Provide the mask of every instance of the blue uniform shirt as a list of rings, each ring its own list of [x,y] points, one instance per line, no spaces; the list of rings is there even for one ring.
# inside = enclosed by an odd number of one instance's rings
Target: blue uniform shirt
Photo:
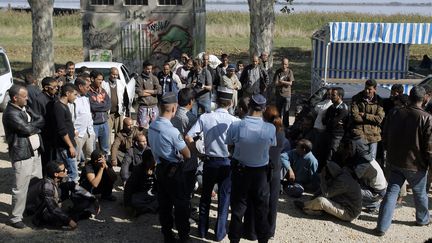
[[[276,136],[276,129],[274,125],[263,121],[262,118],[258,117],[247,116],[242,121],[233,122],[228,131],[226,140],[226,144],[231,145],[235,145],[233,157],[241,162],[243,165],[251,167],[258,167],[267,165],[269,161],[269,147],[277,145]]]
[[[236,121],[240,121],[241,120],[229,114],[227,110],[222,108],[219,108],[214,111],[216,112],[202,114],[198,120],[188,132],[188,136],[193,137],[198,133],[203,132],[204,138],[204,142],[205,154],[212,157],[229,157],[229,152],[226,143],[225,143],[227,131],[231,124]]]
[[[169,120],[163,117],[158,117],[155,121],[151,123],[148,132],[148,138],[151,149],[154,157],[157,163],[160,163],[159,157],[172,162],[179,162],[179,157],[177,156],[177,152],[185,148],[186,144],[182,136],[178,130],[172,124]]]

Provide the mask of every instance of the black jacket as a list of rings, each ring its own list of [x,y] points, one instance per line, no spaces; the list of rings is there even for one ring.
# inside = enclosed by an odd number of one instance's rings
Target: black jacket
[[[37,96],[39,96],[42,92],[39,88],[38,86],[34,85],[27,85],[26,87],[28,91],[28,98],[27,105],[31,108],[36,112],[36,107],[35,109],[36,103]]]
[[[44,121],[43,117],[32,111],[32,108],[26,107],[27,112],[31,118],[31,122],[28,122],[28,118],[26,112],[17,107],[11,103],[8,103],[2,117],[6,140],[8,145],[9,151],[9,155],[12,162],[23,160],[31,158],[34,154],[30,141],[29,137],[34,134],[40,134],[41,129],[44,125]],[[40,135],[39,136],[41,148],[43,150],[42,141]]]
[[[247,95],[258,94],[265,94],[266,89],[269,84],[269,78],[268,73],[264,69],[259,66],[258,65],[259,71],[259,80],[252,84],[250,80],[251,70],[255,68],[251,63],[250,65],[246,66],[241,75],[239,81],[240,81],[242,85],[242,89],[243,94],[246,93]]]
[[[120,173],[122,181],[126,182],[132,173],[135,167],[142,163],[143,161],[143,155],[144,151],[140,151],[136,146],[132,146],[134,147],[129,148],[123,159]],[[149,151],[149,148],[145,149]]]
[[[413,105],[408,105],[407,107],[391,110],[386,118],[386,122],[384,126],[383,142],[384,146],[387,150],[387,160],[390,164],[400,168],[415,171],[427,171],[429,166],[432,164],[432,116],[422,109]]]
[[[53,104],[59,98],[56,96],[49,96],[47,93],[43,92],[36,97],[35,103],[35,107],[33,110],[44,118],[45,124],[43,128],[41,133],[44,144],[45,149],[54,145],[55,141],[55,134],[52,130],[55,125],[54,118]]]
[[[33,222],[38,222],[39,225],[50,224],[48,225],[64,226],[68,225],[71,218],[61,207],[61,203],[62,191],[58,186],[53,179],[49,178],[43,178],[38,186],[33,187],[34,192],[38,192],[39,190],[39,195],[30,199],[31,203],[36,206],[36,210]],[[70,182],[65,182],[68,184],[68,188],[74,188],[75,184]]]
[[[345,131],[345,128],[347,125],[349,113],[348,106],[344,103],[342,103],[338,105],[337,106],[333,105],[328,108],[325,115],[322,120],[322,124],[326,125],[326,130],[327,132],[336,136],[343,136]]]

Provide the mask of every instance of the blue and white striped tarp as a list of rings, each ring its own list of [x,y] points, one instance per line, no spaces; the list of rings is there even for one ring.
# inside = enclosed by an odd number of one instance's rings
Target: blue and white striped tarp
[[[345,79],[365,79],[369,78],[380,79],[400,79],[404,78],[408,70],[409,46],[402,44],[364,43],[330,43],[329,48],[328,73],[328,78]],[[312,69],[319,77],[324,78],[325,66],[326,43],[316,39],[312,41],[313,47],[313,52]]]
[[[344,42],[367,43],[378,43],[401,44],[432,44],[432,23],[370,23],[348,22],[330,22],[328,27],[330,32],[329,42]]]
[[[313,34],[312,41],[312,83],[311,87],[312,91],[321,85],[325,75],[326,62],[327,60],[327,78],[336,79],[366,79],[370,78],[381,79],[404,79],[408,72],[409,48],[410,44],[432,44],[432,23],[368,23],[346,22],[331,22]],[[328,58],[326,61],[326,48],[328,48]]]

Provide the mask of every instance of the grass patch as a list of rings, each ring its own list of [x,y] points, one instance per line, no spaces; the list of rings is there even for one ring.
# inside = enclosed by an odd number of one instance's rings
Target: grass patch
[[[281,57],[288,57],[297,81],[294,87],[295,91],[303,93],[309,92],[311,53],[311,36],[313,32],[329,22],[345,21],[374,22],[432,22],[432,17],[416,15],[367,15],[351,13],[328,13],[306,12],[287,15],[277,14],[274,39],[274,48],[275,68],[279,67]],[[216,55],[224,53],[229,53],[232,61],[243,60],[249,62],[249,14],[242,12],[209,12],[206,18],[206,41],[207,51]],[[17,11],[5,11],[0,14],[0,45],[6,49],[12,64],[13,69],[16,73],[22,70],[31,68],[31,41],[32,30],[30,13]],[[82,61],[83,55],[81,25],[81,13],[57,15],[53,18],[54,29],[54,37],[55,59],[56,64],[63,64],[70,60],[77,62]],[[432,46],[422,45],[412,45],[411,50],[411,64],[417,65],[425,53],[432,57]]]

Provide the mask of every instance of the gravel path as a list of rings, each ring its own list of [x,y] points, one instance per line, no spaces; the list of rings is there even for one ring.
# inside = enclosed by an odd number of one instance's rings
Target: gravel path
[[[120,200],[116,202],[101,202],[102,211],[98,218],[78,222],[78,227],[75,231],[31,228],[21,230],[17,230],[6,224],[10,210],[12,178],[13,174],[11,164],[8,160],[7,145],[3,142],[4,134],[3,127],[1,124],[0,129],[1,140],[0,145],[0,242],[45,242],[136,242],[162,242],[159,223],[157,215],[144,215],[131,219],[123,209]],[[395,211],[393,225],[384,237],[376,237],[371,234],[371,230],[376,226],[377,216],[362,213],[360,217],[351,223],[347,223],[328,216],[306,216],[294,207],[291,199],[283,194],[279,201],[279,210],[277,222],[277,232],[275,238],[271,242],[393,242],[422,242],[432,237],[431,227],[415,227],[415,213],[411,194],[406,199],[406,205],[402,208]],[[213,242],[209,240],[201,240],[196,237],[197,225],[193,224],[191,230],[193,242]],[[214,225],[216,214],[214,206],[211,215],[211,225]],[[118,199],[122,199],[122,191],[114,192]],[[30,218],[25,218],[24,222],[31,227]],[[229,242],[227,237],[223,242]]]

